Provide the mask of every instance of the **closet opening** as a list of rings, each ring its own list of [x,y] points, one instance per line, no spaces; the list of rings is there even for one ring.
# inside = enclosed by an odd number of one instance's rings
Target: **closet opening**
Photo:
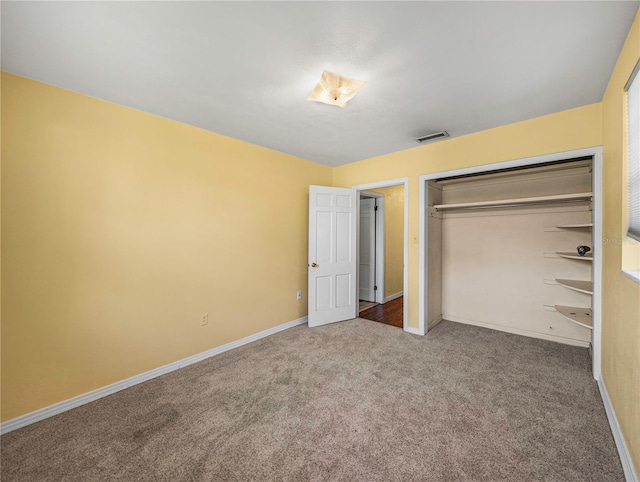
[[[599,378],[600,352],[600,319],[601,253],[596,240],[601,239],[601,148],[595,148],[428,175],[420,177],[420,322],[423,333],[437,325],[442,319],[589,348],[592,354],[594,377]]]

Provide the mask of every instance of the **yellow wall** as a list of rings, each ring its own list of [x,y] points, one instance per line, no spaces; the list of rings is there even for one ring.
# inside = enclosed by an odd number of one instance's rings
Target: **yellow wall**
[[[308,185],[331,185],[331,168],[127,108],[4,73],[2,81],[2,415],[4,421],[183,358],[306,315],[306,300],[296,301],[296,291],[307,285]],[[200,327],[199,314],[209,313],[209,325]]]
[[[627,250],[627,260],[639,245],[626,237],[626,187],[627,183],[626,160],[626,129],[625,110],[626,96],[623,89],[640,55],[640,17],[637,16],[633,24],[602,101],[603,119],[603,175],[605,188],[603,195],[603,290],[602,375],[635,466],[636,471],[640,473],[640,285],[621,274],[623,250]]]
[[[554,153],[601,145],[602,120],[601,115],[601,104],[597,103],[501,127],[406,150],[334,168],[333,175],[334,186],[347,187],[405,177],[409,177],[409,286],[405,293],[408,298],[408,318],[410,326],[418,328],[418,270],[419,256],[418,249],[419,235],[419,176],[425,174],[504,161]]]
[[[373,191],[381,193],[385,196],[385,290],[384,296],[388,297],[403,291],[404,246],[404,185],[397,185],[384,188],[373,189]]]

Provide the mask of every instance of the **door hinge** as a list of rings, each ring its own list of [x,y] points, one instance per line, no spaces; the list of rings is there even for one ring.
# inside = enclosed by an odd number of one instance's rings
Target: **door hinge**
[[[374,286],[374,291],[375,291],[379,288],[377,286]]]
[[[378,210],[378,206],[377,205],[374,207],[374,211],[377,211]]]

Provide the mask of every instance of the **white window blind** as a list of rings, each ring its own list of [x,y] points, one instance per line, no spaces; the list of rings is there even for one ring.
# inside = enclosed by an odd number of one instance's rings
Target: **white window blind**
[[[640,241],[640,79],[637,74],[640,69],[640,61],[634,69],[632,74],[625,87],[627,91],[627,103],[628,117],[627,121],[628,135],[628,230],[627,235],[636,240]]]

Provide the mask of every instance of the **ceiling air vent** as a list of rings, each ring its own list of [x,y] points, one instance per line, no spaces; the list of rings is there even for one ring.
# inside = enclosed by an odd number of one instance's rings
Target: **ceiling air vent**
[[[442,138],[449,137],[449,134],[445,131],[442,131],[438,132],[432,133],[416,139],[418,143],[422,143],[436,140]]]

